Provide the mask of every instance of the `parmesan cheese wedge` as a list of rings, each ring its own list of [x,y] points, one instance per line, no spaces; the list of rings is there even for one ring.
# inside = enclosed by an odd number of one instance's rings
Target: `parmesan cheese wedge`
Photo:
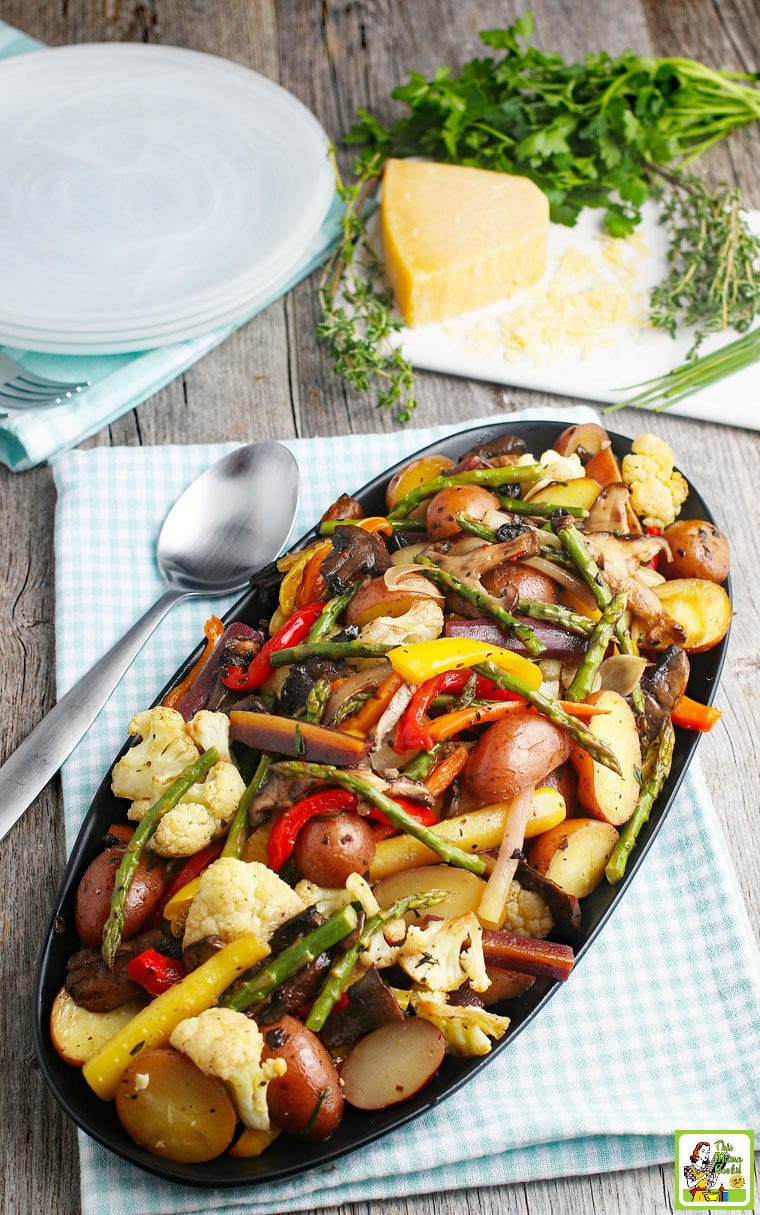
[[[389,159],[384,170],[381,219],[385,269],[401,313],[408,324],[414,326],[440,321],[490,304],[540,280],[545,270],[550,208],[546,196],[527,178],[462,166]]]

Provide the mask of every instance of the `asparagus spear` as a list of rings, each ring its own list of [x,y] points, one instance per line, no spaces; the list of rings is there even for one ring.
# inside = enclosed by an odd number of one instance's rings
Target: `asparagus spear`
[[[623,878],[629,855],[633,849],[641,829],[648,820],[652,806],[659,795],[671,769],[675,739],[675,733],[671,719],[667,715],[655,740],[650,744],[645,758],[644,769],[646,776],[632,816],[624,826],[606,866],[605,875],[610,884],[615,884]]]
[[[357,927],[359,920],[357,910],[349,904],[315,929],[301,937],[270,962],[249,981],[243,984],[233,992],[221,997],[219,1004],[237,1011],[243,1011],[254,1003],[265,998],[269,993],[303,967],[317,958],[321,953],[335,945]]]
[[[329,642],[307,642],[273,652],[269,656],[270,663],[275,668],[305,661],[311,657],[321,657],[329,659],[352,658],[381,658],[395,646],[391,645],[365,643],[358,641]]]
[[[426,532],[427,526],[425,519],[397,519],[385,518],[384,520],[394,533],[399,532],[409,532],[413,531]],[[361,526],[361,520],[329,520],[321,523],[319,527],[319,534],[323,536],[329,536],[333,534],[337,527],[355,522],[357,526]]]
[[[521,624],[493,596],[462,581],[455,576],[435,565],[430,558],[420,554],[417,561],[425,567],[425,576],[444,589],[455,592],[474,604],[493,618],[508,631],[518,636],[533,658],[544,652],[547,648],[530,627]]]
[[[565,515],[553,521],[553,528],[565,550],[573,559],[581,575],[591,591],[598,608],[603,611],[612,597],[612,592],[605,580],[596,562],[587,548],[583,537],[571,519]],[[615,639],[622,653],[635,655],[637,651],[629,631],[622,621],[618,619],[614,631]],[[631,695],[636,714],[642,716],[644,712],[644,698],[638,684]]]
[[[399,500],[388,515],[391,521],[403,519],[422,502],[434,496],[441,490],[460,485],[483,485],[489,487],[496,487],[507,484],[523,484],[537,481],[546,475],[547,469],[538,463],[529,465],[512,465],[494,468],[470,470],[448,476],[439,476],[415,488]]]
[[[102,955],[107,965],[111,969],[122,939],[127,901],[130,887],[144,850],[155,831],[161,818],[177,804],[190,787],[203,777],[219,759],[218,751],[213,746],[187,766],[161,797],[148,809],[138,825],[127,846],[116,874],[109,915],[103,929]]]
[[[516,603],[516,610],[519,615],[556,624],[579,636],[590,636],[594,629],[594,622],[590,619],[579,614],[559,604],[553,604],[521,598]]]
[[[595,676],[604,657],[616,626],[627,605],[627,592],[621,592],[613,597],[605,607],[589,638],[589,642],[584,656],[566,693],[566,699],[572,701],[582,701],[591,693]]]
[[[402,917],[407,911],[434,905],[447,897],[446,891],[432,890],[424,893],[409,895],[367,919],[357,939],[337,958],[312,1006],[305,1023],[307,1028],[318,1033],[348,984],[359,956],[369,943],[373,935],[391,920]]]
[[[259,792],[268,778],[271,759],[269,753],[263,752],[260,757],[255,773],[242,796],[235,814],[232,820],[226,840],[222,850],[221,856],[226,857],[241,858],[247,839],[248,832],[247,827],[248,811],[252,801]]]
[[[532,689],[521,680],[491,663],[485,663],[472,668],[478,673],[482,674],[496,684],[521,696],[557,726],[567,730],[574,740],[596,760],[617,774],[622,775],[618,760],[611,750],[583,726],[581,722],[564,711],[555,701]]]
[[[382,811],[393,824],[428,847],[445,862],[468,870],[480,876],[486,871],[486,863],[476,855],[469,855],[454,845],[442,839],[406,812],[397,802],[370,783],[350,771],[330,765],[290,760],[275,764],[274,770],[286,776],[294,778],[316,778],[336,783],[355,793]]]
[[[499,496],[500,504],[505,511],[517,514],[549,519],[559,510],[576,518],[588,518],[588,511],[581,507],[565,506],[560,506],[556,504],[541,502],[533,502],[510,498],[505,496]]]
[[[324,677],[320,677],[315,683],[307,697],[303,720],[317,724],[321,722],[324,713],[331,694],[330,682]]]
[[[410,779],[423,781],[431,772],[435,764],[438,752],[441,744],[437,744],[429,751],[420,751],[416,757],[404,768],[404,775]]]
[[[340,614],[349,604],[359,587],[359,582],[355,581],[348,586],[345,592],[330,599],[309,632],[307,641],[310,645],[323,641],[335,624]]]

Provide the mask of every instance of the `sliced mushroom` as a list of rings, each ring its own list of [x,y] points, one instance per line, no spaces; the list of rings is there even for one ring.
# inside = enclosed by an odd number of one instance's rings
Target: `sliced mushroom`
[[[627,593],[629,610],[641,621],[643,631],[642,640],[644,644],[659,648],[672,644],[679,645],[685,640],[684,628],[669,615],[654,591],[639,575],[640,566],[647,563],[660,551],[669,551],[662,537],[629,535],[617,537],[607,533],[591,533],[586,536],[587,547],[599,565],[611,590],[616,594],[623,591]]]
[[[660,661],[655,669],[650,671],[642,678],[641,687],[644,694],[648,737],[653,738],[657,733],[666,715],[671,713],[678,698],[685,693],[690,673],[690,663],[687,655],[680,647],[672,645],[664,652]]]
[[[328,1018],[320,1035],[327,1049],[335,1053],[344,1050],[366,1035],[386,1024],[403,1021],[404,1017],[396,999],[384,982],[376,968],[371,966],[358,982],[351,985],[347,990],[348,1004],[344,1007],[333,1011]]]
[[[380,537],[354,525],[347,524],[336,528],[332,538],[332,549],[323,559],[321,569],[330,595],[342,594],[351,582],[361,575],[380,574],[390,567],[392,561],[385,545]]]

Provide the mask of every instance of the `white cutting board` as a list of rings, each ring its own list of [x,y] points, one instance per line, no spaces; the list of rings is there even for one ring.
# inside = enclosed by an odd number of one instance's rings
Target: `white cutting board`
[[[632,393],[620,390],[665,373],[683,361],[691,345],[691,331],[685,330],[677,339],[639,323],[621,326],[599,345],[585,351],[573,345],[552,349],[551,356],[540,364],[524,354],[507,358],[498,337],[502,322],[511,309],[521,306],[532,287],[503,302],[454,320],[415,328],[402,327],[398,341],[415,367],[444,373],[607,403],[619,401]],[[760,362],[669,407],[669,412],[702,420],[760,430]],[[538,289],[553,277],[563,256],[570,248],[587,255],[600,252],[600,211],[583,210],[576,228],[550,224],[547,272]],[[646,251],[635,260],[644,303],[652,286],[661,281],[666,272],[667,230],[659,224],[656,204],[646,203],[642,225],[637,229]],[[704,341],[699,353],[709,353],[739,336],[732,329],[725,334],[711,336]],[[751,228],[760,233],[760,211],[749,212]]]

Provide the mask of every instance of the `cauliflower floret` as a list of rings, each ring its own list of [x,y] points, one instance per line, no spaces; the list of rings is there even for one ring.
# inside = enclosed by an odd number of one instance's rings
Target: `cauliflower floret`
[[[186,731],[201,752],[205,751],[213,747],[217,749],[220,759],[231,763],[229,731],[230,727],[230,719],[225,713],[201,710],[186,724]]]
[[[212,1008],[179,1023],[170,1036],[170,1045],[185,1054],[206,1074],[220,1078],[230,1086],[241,1120],[247,1127],[260,1130],[271,1129],[266,1097],[269,1081],[284,1074],[288,1066],[283,1059],[273,1059],[262,1062],[263,1038],[255,1022],[239,1012],[223,1008]]]
[[[150,804],[157,799],[154,795],[156,784],[166,785],[175,780],[188,765],[198,758],[198,749],[186,733],[184,720],[176,710],[160,706],[136,714],[128,724],[128,733],[142,740],[135,746],[130,748],[114,767],[112,774],[112,791],[116,797],[128,798],[133,801],[146,800]]]
[[[411,997],[411,1005],[418,1016],[430,1021],[438,1027],[443,1035],[448,1053],[465,1057],[481,1056],[491,1052],[491,1044],[489,1038],[498,1039],[502,1038],[510,1023],[510,1019],[490,1012],[478,1006],[452,1006],[446,1002],[445,991],[414,992]]]
[[[622,477],[631,490],[630,505],[646,526],[665,528],[674,522],[688,494],[688,486],[682,475],[674,469],[674,453],[665,441],[650,433],[644,433],[632,442],[632,453],[625,456],[622,462]]]
[[[159,855],[166,857],[187,857],[193,855],[209,845],[214,837],[216,825],[214,820],[203,805],[183,802],[170,810],[162,817],[154,834],[150,841],[150,848]]]
[[[364,642],[399,646],[437,639],[442,634],[444,626],[444,618],[442,608],[433,600],[421,599],[402,615],[395,617],[380,616],[362,628],[360,638]]]
[[[322,915],[329,916],[343,909],[351,902],[359,902],[367,916],[375,915],[381,909],[367,881],[359,873],[353,873],[348,876],[344,887],[333,888],[321,887],[306,879],[301,879],[295,887],[295,892],[302,901],[305,906],[315,906]]]
[[[553,917],[543,897],[537,892],[525,889],[514,879],[510,885],[506,902],[506,918],[503,926],[518,935],[543,939],[548,935],[553,926]]]
[[[227,943],[251,932],[263,942],[267,943],[278,926],[302,910],[305,905],[295,892],[265,865],[257,862],[246,862],[230,857],[221,857],[207,868],[201,876],[197,893],[190,906],[183,941],[183,948],[209,935],[216,935]]]
[[[214,822],[216,830],[220,832],[226,829],[235,813],[246,786],[237,768],[232,762],[220,760],[209,771],[204,781],[191,786],[179,801],[179,806],[185,803],[197,803],[204,807]]]
[[[444,991],[456,990],[469,978],[473,990],[483,992],[491,985],[486,972],[482,946],[482,930],[476,915],[471,912],[431,923],[424,928],[413,925],[408,928],[405,942],[400,948],[397,960],[406,973],[416,982],[429,989]],[[462,948],[469,940],[469,948]]]

